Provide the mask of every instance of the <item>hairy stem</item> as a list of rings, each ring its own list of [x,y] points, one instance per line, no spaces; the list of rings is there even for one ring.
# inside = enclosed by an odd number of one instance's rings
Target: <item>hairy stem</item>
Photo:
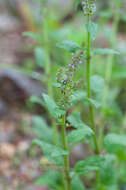
[[[87,88],[88,98],[90,99],[92,97],[91,94],[90,77],[91,77],[91,38],[90,33],[88,30],[87,45],[87,72],[86,70],[87,74]],[[91,127],[94,132],[93,138],[94,142],[94,153],[97,155],[99,155],[99,148],[97,140],[96,129],[95,121],[94,116],[94,112],[93,107],[90,103],[89,108],[90,117]],[[95,183],[96,187],[97,187],[99,179],[99,171],[96,171],[96,185]],[[90,22],[90,15],[88,15],[88,25]]]
[[[90,100],[91,96],[91,89],[90,85],[91,69],[91,38],[90,33],[88,30],[88,34],[87,49],[87,87],[88,97]],[[94,113],[93,106],[90,104],[89,106],[90,118],[92,130],[94,131],[94,138],[95,154],[99,154],[99,150],[96,134],[96,129],[94,117]],[[88,25],[90,22],[90,15],[88,15]]]
[[[70,170],[69,163],[69,155],[64,155],[64,169],[65,183],[65,189],[63,190],[71,190],[71,181],[69,171]],[[62,143],[63,149],[67,151],[68,149],[67,141],[66,130],[66,115],[63,115],[62,118],[62,129],[61,133],[62,137]]]

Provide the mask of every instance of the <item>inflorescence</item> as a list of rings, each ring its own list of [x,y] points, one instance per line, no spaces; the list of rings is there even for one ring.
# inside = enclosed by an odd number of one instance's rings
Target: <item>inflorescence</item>
[[[82,61],[83,51],[81,51],[77,53],[77,55],[76,56],[73,52],[72,54],[72,58],[71,63],[68,64],[67,67],[63,68],[60,68],[57,73],[56,78],[57,83],[60,85],[61,93],[62,95],[60,101],[60,106],[65,109],[66,109],[70,106],[72,106],[72,102],[71,102],[73,91],[77,90],[82,81],[83,80],[74,81],[74,77],[76,73],[76,72],[79,68],[79,67],[82,63]]]
[[[96,0],[82,0],[83,11],[85,16],[88,15],[93,15],[96,11]]]

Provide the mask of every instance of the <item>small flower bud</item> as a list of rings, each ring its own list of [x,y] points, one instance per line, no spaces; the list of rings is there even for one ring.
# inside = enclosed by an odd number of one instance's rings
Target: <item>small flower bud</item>
[[[79,64],[82,64],[82,61],[80,59]]]

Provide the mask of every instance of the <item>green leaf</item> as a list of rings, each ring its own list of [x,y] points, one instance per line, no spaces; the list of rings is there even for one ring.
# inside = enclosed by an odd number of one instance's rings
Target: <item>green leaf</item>
[[[85,190],[84,184],[82,182],[79,177],[80,176],[77,176],[73,178],[72,181],[72,190],[78,190],[76,189],[81,190]]]
[[[84,124],[80,117],[80,113],[79,112],[75,112],[73,113],[72,114],[67,117],[69,118],[67,118],[71,125],[77,128],[86,127],[88,126]]]
[[[60,88],[61,86],[61,84],[59,83],[53,83],[53,86],[57,88]]]
[[[42,176],[41,176],[37,179],[35,181],[35,185],[40,186],[46,185],[50,188],[55,188],[56,189],[59,184],[60,186],[61,181],[61,177],[59,172],[55,170],[52,170],[47,172]]]
[[[43,99],[38,98],[40,97],[34,96],[32,96],[31,95],[30,100],[32,103],[36,103],[41,105],[44,106],[44,104],[42,100]]]
[[[94,54],[102,55],[111,54],[121,54],[117,51],[112,49],[104,48],[98,48],[94,50]]]
[[[105,147],[109,152],[116,153],[122,148],[125,149],[126,147],[126,135],[122,135],[111,133],[113,134],[109,134],[105,137],[104,141]]]
[[[62,156],[65,155],[66,155],[69,153],[61,148],[62,147],[57,146],[44,142],[40,140],[33,140],[32,145],[38,145],[44,153],[44,154],[49,160],[50,161],[57,164],[57,165],[61,165],[63,164],[63,160]]]
[[[98,25],[96,23],[92,23],[92,22],[88,24],[86,24],[87,31],[90,33],[92,41],[93,40],[95,40],[98,32]]]
[[[69,40],[65,40],[65,41],[60,42],[62,43],[57,43],[57,47],[67,50],[69,52],[75,52],[80,49],[80,45],[75,42]]]
[[[91,80],[90,78],[91,84],[91,90],[96,93],[99,93],[103,91],[104,87],[104,79],[101,77],[97,75],[95,75],[91,76]]]
[[[84,100],[84,99],[86,96],[86,92],[84,91],[77,91],[72,94],[72,99],[71,100],[72,104],[74,104],[78,102],[79,101]]]
[[[89,127],[84,127],[81,129],[82,128],[74,130],[73,131],[69,133],[68,138],[68,142],[71,143],[77,143],[85,140],[86,141],[90,139],[93,134],[92,128],[91,130]]]
[[[116,184],[117,182],[117,174],[115,166],[116,160],[116,156],[110,154],[106,154],[108,155],[105,155],[105,160],[103,165],[101,169],[100,170],[99,175],[99,179],[101,184],[107,186],[111,186]]]
[[[35,140],[31,143],[34,145],[37,144],[35,145],[41,146],[39,147],[43,149],[42,150],[48,154],[49,154],[53,157],[57,157],[62,155],[66,155],[69,153],[61,148],[61,147],[50,144],[40,140]]]
[[[86,98],[87,101],[89,101],[87,102],[91,104],[97,109],[101,107],[101,103],[96,100],[90,98]]]
[[[39,116],[34,116],[36,117],[33,117],[32,123],[33,129],[36,135],[42,140],[46,142],[53,143],[53,133],[52,129],[48,126],[46,122],[43,118]]]
[[[37,34],[33,32],[23,32],[23,36],[29,37],[35,40],[39,40],[40,38],[41,37]]]
[[[37,63],[37,65],[43,68],[44,68],[46,60],[46,54],[44,50],[40,47],[36,47],[34,51],[35,56]]]
[[[59,118],[66,113],[65,112],[65,111],[60,109],[59,106],[56,105],[55,101],[46,94],[44,94],[42,95],[44,99],[45,105],[50,113],[53,117],[58,119]]]
[[[101,169],[105,159],[103,156],[92,156],[90,157],[89,157],[86,159],[82,161],[79,161],[75,166],[75,172],[78,174],[85,174],[90,171],[96,171],[100,169],[100,167]]]

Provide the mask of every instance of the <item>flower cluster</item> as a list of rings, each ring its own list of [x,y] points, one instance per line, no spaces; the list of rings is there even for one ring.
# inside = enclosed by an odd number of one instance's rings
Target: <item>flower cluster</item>
[[[93,15],[96,11],[96,0],[82,0],[82,4],[85,17],[87,15]]]
[[[61,90],[61,94],[60,105],[62,108],[66,109],[70,106],[72,106],[71,98],[73,93],[73,91],[77,90],[77,89],[81,83],[82,81],[83,80],[74,81],[74,77],[76,73],[79,68],[79,64],[80,66],[82,63],[82,59],[83,51],[79,51],[76,55],[72,53],[72,58],[71,63],[70,63],[64,68],[60,68],[57,73],[56,78],[56,80],[59,85]]]

